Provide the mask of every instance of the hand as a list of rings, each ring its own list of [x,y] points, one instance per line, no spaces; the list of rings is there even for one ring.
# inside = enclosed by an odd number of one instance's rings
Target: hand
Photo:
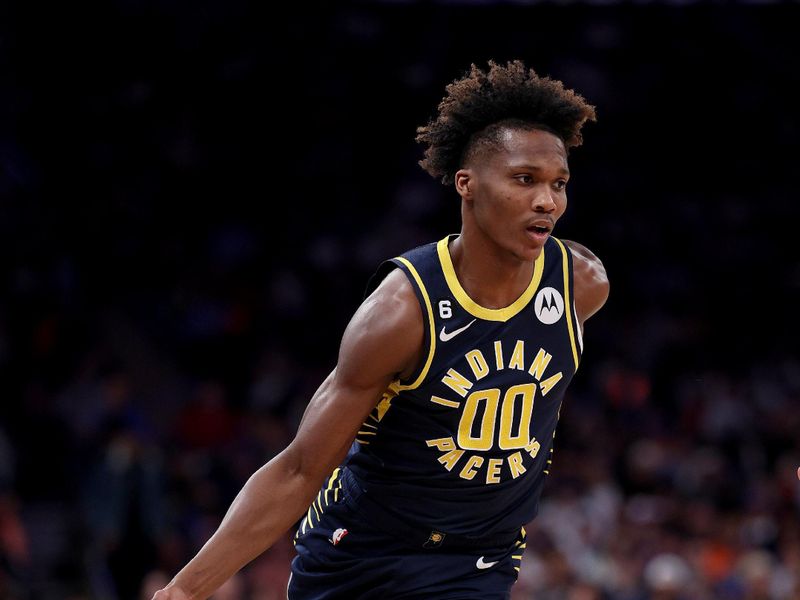
[[[181,588],[169,585],[164,588],[156,592],[151,600],[189,600],[189,597]]]

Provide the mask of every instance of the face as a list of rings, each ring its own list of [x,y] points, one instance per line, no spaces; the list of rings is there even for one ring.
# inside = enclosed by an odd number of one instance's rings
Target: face
[[[567,204],[566,187],[569,176],[566,152],[562,139],[550,133],[539,130],[504,129],[500,134],[501,150],[486,149],[472,158],[469,165],[456,174],[456,187],[464,201],[463,215],[466,226],[470,227],[487,242],[523,261],[529,261],[537,258],[555,224],[564,212]]]

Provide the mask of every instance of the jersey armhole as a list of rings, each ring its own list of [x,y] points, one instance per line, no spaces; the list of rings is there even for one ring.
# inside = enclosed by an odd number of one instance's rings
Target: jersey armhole
[[[556,242],[562,252],[563,278],[563,282],[565,301],[565,312],[567,327],[573,354],[575,365],[575,370],[577,371],[583,350],[583,342],[574,299],[574,281],[573,256],[571,250],[560,240],[553,237],[552,239]]]
[[[569,277],[568,279],[571,309],[571,313],[573,317],[573,321],[575,329],[575,334],[578,344],[578,352],[580,356],[583,351],[583,347],[582,330],[578,318],[574,290],[574,257],[570,248],[565,244],[563,244],[567,256],[569,269]]]
[[[419,363],[409,377],[396,380],[400,390],[408,390],[417,388],[424,381],[432,361],[435,350],[435,341],[433,313],[429,295],[421,278],[415,267],[407,258],[400,256],[386,261],[380,265],[368,282],[365,293],[365,298],[371,294],[389,274],[396,269],[400,269],[409,281],[421,308],[423,320],[423,352]]]

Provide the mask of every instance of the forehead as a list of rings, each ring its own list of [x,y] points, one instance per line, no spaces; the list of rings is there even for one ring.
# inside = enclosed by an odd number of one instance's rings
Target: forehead
[[[557,136],[549,132],[536,129],[528,130],[505,128],[499,132],[497,151],[490,152],[489,160],[496,166],[509,166],[527,164],[550,166],[567,169],[567,155],[563,141]]]

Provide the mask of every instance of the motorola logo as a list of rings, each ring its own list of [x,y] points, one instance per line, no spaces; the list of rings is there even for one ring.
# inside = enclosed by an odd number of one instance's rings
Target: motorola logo
[[[560,292],[552,287],[545,287],[538,291],[534,304],[534,310],[537,317],[543,324],[554,324],[561,318],[564,313],[564,301]]]

